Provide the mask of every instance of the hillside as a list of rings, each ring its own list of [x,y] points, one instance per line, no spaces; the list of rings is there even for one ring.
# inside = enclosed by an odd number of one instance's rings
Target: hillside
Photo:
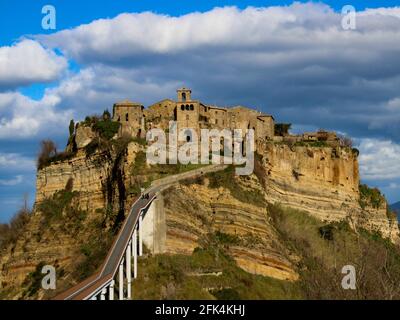
[[[291,143],[268,141],[258,141],[255,170],[251,176],[236,176],[231,165],[223,171],[208,173],[205,177],[189,179],[173,186],[163,192],[164,226],[160,253],[148,247],[145,256],[140,258],[139,281],[134,282],[134,298],[141,299],[155,298],[256,299],[285,298],[289,299],[318,298],[395,298],[399,296],[398,280],[400,261],[398,225],[379,190],[359,185],[357,152],[348,147],[341,147],[318,143]],[[32,214],[21,215],[19,222],[0,238],[0,298],[15,299],[47,299],[79,282],[94,272],[102,262],[131,205],[140,194],[140,189],[163,177],[195,169],[197,165],[147,165],[145,155],[146,142],[139,138],[118,135],[119,126],[106,116],[88,118],[72,130],[66,150],[61,153],[55,152],[47,143],[38,162],[36,203]],[[351,264],[362,272],[357,291],[345,291],[340,288],[341,266]],[[40,287],[40,269],[46,263],[57,267],[57,290],[44,292]]]
[[[396,212],[399,217],[400,213],[400,201],[395,203],[391,205],[390,204],[390,209]]]

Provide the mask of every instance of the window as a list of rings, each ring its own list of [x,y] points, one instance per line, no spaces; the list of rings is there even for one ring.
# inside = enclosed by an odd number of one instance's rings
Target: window
[[[190,109],[189,105],[186,105],[186,110],[188,111]]]
[[[186,115],[186,120],[189,120],[189,115]]]
[[[185,132],[186,138],[186,142],[191,142],[192,140],[192,134],[191,130],[186,130]]]
[[[192,103],[190,106],[190,110],[194,111],[192,110],[194,110],[194,105]]]
[[[128,123],[129,119],[129,115],[130,114],[126,113],[126,120]]]
[[[182,111],[186,108],[185,107],[184,105],[181,105],[181,109]]]
[[[184,92],[182,92],[182,101],[186,101],[186,93]]]

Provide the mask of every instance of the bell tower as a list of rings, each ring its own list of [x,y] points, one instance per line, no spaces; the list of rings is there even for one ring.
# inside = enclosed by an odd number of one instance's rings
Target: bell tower
[[[177,90],[178,103],[179,102],[184,102],[191,101],[191,90],[187,88],[183,87]]]

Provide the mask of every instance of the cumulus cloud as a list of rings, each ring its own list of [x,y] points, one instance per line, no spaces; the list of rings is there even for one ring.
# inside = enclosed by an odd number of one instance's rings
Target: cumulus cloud
[[[63,70],[65,70],[67,66],[67,61],[64,57],[56,55],[53,51],[46,49],[36,41],[28,39],[26,39],[10,46],[6,46],[0,47],[0,90],[9,90],[21,86],[39,82],[46,82],[54,80],[58,78]]]
[[[60,129],[60,125],[66,126],[69,120],[73,115],[73,111],[69,109],[67,110],[59,110],[55,107],[60,103],[58,95],[46,95],[40,100],[35,100],[16,92],[9,92],[7,93],[0,93],[0,139],[16,139],[31,138],[41,133],[46,135],[57,134]]]
[[[362,178],[368,180],[376,179],[380,180],[400,178],[400,145],[388,140],[368,139],[363,139],[359,145],[360,153],[359,161],[360,165],[360,173]],[[398,184],[394,184],[390,187],[393,188]]]
[[[36,38],[47,47],[60,49],[66,57],[77,61],[96,74],[98,82],[82,83],[94,97],[111,96],[113,92],[149,103],[152,86],[154,101],[161,98],[160,94],[179,85],[192,86],[193,96],[206,102],[227,105],[244,104],[272,113],[278,121],[288,121],[304,127],[315,126],[343,131],[355,136],[384,136],[400,143],[400,111],[398,107],[400,79],[400,42],[394,40],[400,38],[399,8],[388,8],[369,10],[357,14],[357,30],[345,31],[341,26],[342,16],[326,5],[311,3],[303,4],[297,3],[285,7],[248,8],[243,10],[233,7],[216,8],[204,13],[192,13],[178,17],[174,17],[147,12],[143,13],[122,14],[112,19],[103,19],[69,30],[65,30],[49,35],[40,35]],[[111,85],[111,91],[106,84]]]

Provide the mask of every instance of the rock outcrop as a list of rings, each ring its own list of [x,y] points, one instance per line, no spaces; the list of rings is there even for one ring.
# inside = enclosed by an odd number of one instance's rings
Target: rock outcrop
[[[380,232],[384,237],[389,238],[394,242],[399,242],[399,232],[397,222],[387,216],[387,203],[382,203],[379,208],[368,207],[363,209],[360,205],[359,176],[357,153],[349,148],[290,146],[286,144],[276,144],[267,142],[258,146],[258,151],[261,157],[256,164],[256,172],[262,181],[269,201],[275,203],[280,203],[286,206],[306,211],[321,220],[328,222],[346,220],[354,227],[362,227],[368,230]]]

